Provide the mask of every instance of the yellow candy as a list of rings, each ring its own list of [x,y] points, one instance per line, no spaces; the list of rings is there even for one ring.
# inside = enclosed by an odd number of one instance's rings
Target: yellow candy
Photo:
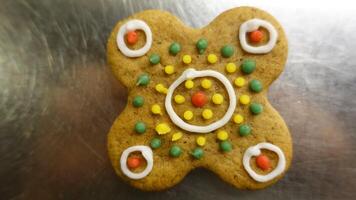
[[[153,106],[152,104],[151,111],[153,114],[158,114],[162,115],[161,109],[159,105],[158,104],[154,104]]]
[[[245,79],[243,77],[240,77],[236,78],[234,82],[237,87],[241,87],[245,85]]]
[[[241,95],[239,99],[240,103],[244,105],[246,105],[250,103],[250,97],[247,95]]]
[[[203,118],[206,119],[211,119],[213,117],[213,113],[211,109],[204,109],[202,113]]]
[[[155,129],[158,134],[161,135],[169,133],[171,130],[171,129],[168,124],[164,123],[161,123],[157,125]]]
[[[243,122],[244,120],[243,116],[239,114],[235,114],[233,120],[236,124],[239,124]]]
[[[196,140],[197,145],[202,146],[204,146],[206,143],[206,138],[202,136],[199,136]]]
[[[201,83],[201,85],[204,89],[208,89],[212,86],[212,82],[211,81],[207,79],[203,79]]]
[[[229,136],[227,132],[225,131],[218,131],[217,136],[218,139],[222,141],[226,140],[226,138],[227,140]]]
[[[181,95],[176,95],[174,98],[174,99],[177,104],[181,104],[185,102],[185,97]]]
[[[191,120],[192,119],[194,115],[192,111],[188,110],[184,112],[183,116],[185,120]]]
[[[188,64],[190,64],[192,60],[191,56],[189,55],[184,55],[182,59],[183,61],[183,63]]]
[[[160,93],[167,94],[168,90],[163,84],[160,83],[155,86],[156,91]]]
[[[172,140],[171,138],[172,141],[176,141],[182,138],[183,134],[180,132],[176,132],[178,133],[174,133],[172,136]]]
[[[237,67],[236,66],[234,63],[228,63],[226,66],[226,71],[229,73],[234,73],[235,72]]]
[[[209,54],[207,59],[209,63],[213,64],[217,62],[218,60],[217,56],[214,54]]]
[[[188,89],[190,89],[194,87],[194,82],[191,80],[186,80],[185,83],[185,87]]]
[[[219,105],[223,103],[224,99],[222,95],[218,93],[217,93],[213,95],[212,98],[213,103]]]
[[[174,66],[170,65],[166,65],[168,66],[165,66],[164,70],[166,74],[171,75],[169,74],[173,74],[175,70],[174,71]]]

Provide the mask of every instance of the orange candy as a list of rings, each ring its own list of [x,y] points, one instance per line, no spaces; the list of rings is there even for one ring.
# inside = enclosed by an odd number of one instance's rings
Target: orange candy
[[[129,168],[134,169],[139,167],[141,163],[141,159],[138,157],[129,157],[127,161],[127,164]]]
[[[126,38],[128,43],[132,45],[133,44],[135,44],[138,40],[138,36],[136,32],[134,31],[129,31],[131,32],[127,32]]]
[[[257,166],[261,169],[265,171],[269,169],[270,167],[270,161],[268,157],[264,155],[260,154],[262,155],[257,156],[256,161]]]
[[[205,94],[205,93],[199,91],[195,93],[194,93],[191,98],[192,104],[196,107],[203,107],[207,102],[207,98]]]
[[[259,30],[255,30],[255,31],[250,32],[249,37],[250,41],[254,43],[258,43],[261,42],[261,41],[263,37],[263,33]]]

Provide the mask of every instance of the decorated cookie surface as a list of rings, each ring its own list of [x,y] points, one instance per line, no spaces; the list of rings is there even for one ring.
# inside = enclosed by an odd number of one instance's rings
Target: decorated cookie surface
[[[162,190],[173,186],[183,179],[188,172],[195,168],[204,167],[218,174],[222,179],[238,188],[256,189],[265,187],[279,180],[290,166],[292,155],[292,141],[287,127],[282,118],[270,104],[266,96],[268,88],[283,70],[287,55],[287,40],[279,23],[271,16],[265,12],[255,8],[241,7],[224,12],[207,26],[201,29],[193,29],[186,26],[174,16],[166,12],[155,10],[144,11],[119,22],[115,27],[108,41],[107,50],[108,62],[111,66],[114,74],[128,89],[127,106],[116,119],[108,135],[108,146],[110,159],[117,174],[132,185],[143,190]]]

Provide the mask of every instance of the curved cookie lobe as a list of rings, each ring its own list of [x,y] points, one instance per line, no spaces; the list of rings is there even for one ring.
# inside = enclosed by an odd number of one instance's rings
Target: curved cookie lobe
[[[150,10],[138,13],[118,23],[113,30],[107,44],[107,56],[108,62],[118,80],[128,88],[129,92],[127,106],[115,121],[108,135],[108,143],[109,155],[116,172],[120,177],[135,187],[145,190],[162,190],[173,186],[181,181],[187,173],[193,169],[199,167],[207,168],[219,175],[222,179],[238,188],[258,189],[263,188],[276,182],[282,177],[284,173],[267,182],[259,182],[250,177],[243,166],[242,159],[246,150],[250,147],[262,142],[272,143],[282,150],[286,159],[286,168],[284,172],[289,168],[292,157],[292,141],[287,127],[283,120],[268,102],[266,94],[269,86],[280,74],[283,70],[287,55],[287,41],[284,33],[278,22],[271,16],[265,12],[255,8],[241,7],[225,11],[203,29],[194,29],[186,26],[174,16],[166,12],[157,10]],[[155,86],[160,83],[167,87],[187,68],[192,67],[197,70],[204,70],[211,69],[226,74],[225,65],[230,62],[234,62],[238,68],[237,72],[225,75],[232,81],[237,77],[244,77],[246,83],[244,87],[236,88],[235,92],[238,98],[243,94],[251,97],[251,103],[256,102],[264,106],[262,114],[257,115],[251,114],[250,106],[238,103],[235,112],[244,116],[244,123],[252,127],[252,133],[247,136],[240,136],[238,130],[241,124],[236,124],[232,120],[223,127],[210,133],[204,134],[192,133],[179,129],[170,119],[164,109],[165,95],[155,92]],[[279,34],[276,44],[270,53],[263,54],[252,54],[244,51],[241,47],[238,36],[240,25],[246,21],[255,18],[263,19],[271,23]],[[145,55],[135,58],[130,58],[123,55],[117,47],[116,38],[119,28],[131,19],[143,20],[150,27],[153,37],[152,47]],[[153,169],[146,177],[136,180],[131,179],[123,174],[120,165],[120,157],[123,151],[129,147],[137,145],[150,145],[150,140],[158,136],[162,142],[161,146],[153,151]],[[222,152],[219,146],[220,142],[216,134],[220,129],[229,133],[228,141],[232,144],[232,150],[228,152]],[[199,136],[203,136],[207,142],[201,147],[205,155],[200,159],[194,159],[191,154],[193,149],[197,147],[196,141]],[[246,59],[255,61],[257,67],[252,74],[245,74],[240,71],[240,66]],[[142,87],[137,85],[137,76],[145,73],[149,74],[151,79],[149,85]],[[196,43],[200,38],[204,38],[209,42],[208,47],[202,55],[196,50]],[[220,56],[221,47],[227,44],[232,45],[234,49],[234,54],[227,58]],[[160,123],[165,123],[172,129],[168,134],[158,135],[154,128]],[[259,80],[263,86],[262,91],[255,93],[247,85],[253,79]],[[168,50],[172,42],[179,42],[182,50],[173,57]],[[179,145],[182,151],[181,155],[175,158],[168,154],[172,145]],[[147,128],[143,134],[138,134],[134,129],[134,124],[142,120]],[[138,109],[131,105],[137,95],[144,97],[144,104]],[[151,110],[151,104],[158,104],[163,110],[161,115],[152,115]],[[212,53],[218,55],[218,61],[215,65],[208,63],[206,56]],[[160,63],[153,65],[148,61],[151,54],[158,54],[160,58]],[[167,75],[164,71],[165,65],[174,65],[175,74]],[[271,166],[275,166],[278,160],[272,152],[264,151],[267,155],[271,155]],[[182,62],[183,55],[191,55],[192,63],[188,65]],[[181,132],[183,136],[177,141],[172,141],[171,136],[177,132]],[[258,170],[251,160],[252,168],[260,173],[265,173]],[[220,115],[223,111],[216,110],[213,115]],[[137,46],[143,46],[144,41],[140,41]],[[214,93],[214,88],[209,91]]]

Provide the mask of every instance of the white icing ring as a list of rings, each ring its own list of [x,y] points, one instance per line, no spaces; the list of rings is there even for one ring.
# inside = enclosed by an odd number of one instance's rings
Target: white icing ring
[[[147,24],[144,21],[140,20],[131,20],[121,26],[117,34],[117,39],[116,37],[118,47],[123,54],[128,57],[138,57],[142,56],[148,52],[151,47],[152,43],[152,34],[151,30]],[[141,48],[136,50],[132,50],[128,48],[125,42],[124,37],[127,32],[136,30],[138,29],[142,30],[145,33],[146,37],[146,41],[145,45]]]
[[[255,180],[259,182],[266,182],[274,178],[279,175],[284,171],[286,164],[286,160],[284,154],[280,148],[270,143],[260,143],[256,145],[251,147],[250,147],[245,151],[243,159],[243,164],[245,169],[251,177]],[[275,169],[273,171],[266,175],[262,175],[258,174],[254,171],[252,169],[250,165],[250,160],[252,156],[257,156],[261,154],[261,150],[259,149],[267,149],[274,152],[278,155],[279,160],[277,165]]]
[[[276,43],[278,37],[278,33],[272,24],[264,20],[259,19],[255,18],[247,21],[240,25],[239,33],[239,37],[240,43],[243,49],[247,52],[257,54],[262,54],[270,52],[274,47]],[[267,29],[269,33],[269,40],[267,44],[260,46],[252,46],[247,43],[246,38],[246,32],[250,32],[258,29],[261,26]]]
[[[128,177],[132,179],[141,179],[147,176],[151,171],[153,167],[153,153],[150,147],[146,146],[142,146],[138,145],[140,146],[133,146],[126,149],[122,154],[120,160],[121,169],[124,174]],[[141,172],[139,173],[134,173],[129,170],[127,166],[127,159],[130,153],[134,152],[136,151],[140,151],[143,156],[146,160],[147,164],[146,168]]]
[[[230,119],[234,112],[236,105],[236,98],[234,89],[229,80],[222,74],[216,71],[210,70],[197,71],[191,68],[184,71],[181,76],[172,83],[169,88],[166,96],[165,103],[166,110],[170,118],[174,124],[183,129],[190,132],[201,133],[207,133],[215,130],[225,125]],[[193,79],[199,77],[206,77],[206,76],[215,78],[222,82],[226,89],[228,93],[229,97],[229,106],[224,116],[219,120],[213,123],[206,126],[202,126],[192,125],[185,122],[177,115],[172,106],[172,96],[175,89],[184,81],[188,79]]]

